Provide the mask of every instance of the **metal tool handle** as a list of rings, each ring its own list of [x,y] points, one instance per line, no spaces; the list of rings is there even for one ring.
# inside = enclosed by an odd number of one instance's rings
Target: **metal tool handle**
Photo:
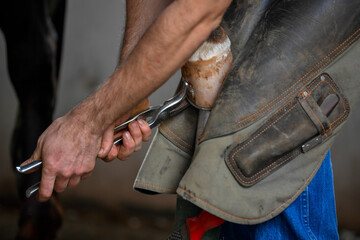
[[[140,119],[145,119],[151,129],[158,125],[164,120],[171,115],[176,112],[177,113],[181,111],[175,109],[181,105],[186,96],[187,91],[189,86],[187,82],[182,79],[182,88],[171,98],[167,100],[161,105],[156,106],[152,106],[123,123],[119,125],[114,128],[114,133],[117,133],[127,128],[128,124],[135,120]],[[124,138],[120,137],[116,139],[114,141],[114,145],[121,145]]]
[[[179,107],[185,98],[188,87],[188,83],[183,80],[183,85],[181,90],[171,98],[166,101],[161,105],[149,108],[140,113],[114,128],[114,133],[117,133],[127,128],[128,124],[137,119],[142,119],[146,120],[150,127],[150,128],[154,128],[169,116],[171,116],[173,112],[176,113],[181,112],[175,108]],[[42,160],[37,160],[23,166],[17,166],[16,168],[19,173],[26,173],[32,170],[41,166],[42,164]],[[26,191],[26,197],[28,198],[38,190],[40,185],[40,181],[30,187]],[[116,145],[121,145],[123,140],[121,136],[120,138],[115,139],[113,143]]]
[[[37,183],[28,188],[27,189],[25,193],[25,196],[28,198],[32,197],[30,196],[32,195],[39,190],[40,184],[40,182],[37,182]]]
[[[23,166],[17,166],[16,169],[19,173],[25,173],[30,171],[42,165],[42,161],[40,160],[36,160],[32,162]]]
[[[28,164],[21,166],[17,166],[16,169],[19,173],[26,173],[41,166],[42,165],[42,161],[40,160],[36,160]],[[25,196],[28,198],[33,194],[38,191],[40,184],[40,182],[38,182],[27,189],[25,193]]]
[[[36,160],[28,164],[21,166],[17,166],[16,169],[19,173],[26,173],[41,166],[42,166],[42,160]],[[31,197],[34,193],[38,191],[40,186],[40,182],[39,182],[35,184],[26,189],[25,195],[27,198]],[[122,143],[122,138],[120,138],[115,140],[114,139],[114,144],[117,145],[123,144]]]
[[[145,116],[148,115],[157,107],[149,107],[149,108],[145,110],[140,113],[129,119],[123,123],[119,125],[114,128],[114,133],[117,133],[127,128],[128,124],[135,120],[139,119],[143,119],[147,117]]]

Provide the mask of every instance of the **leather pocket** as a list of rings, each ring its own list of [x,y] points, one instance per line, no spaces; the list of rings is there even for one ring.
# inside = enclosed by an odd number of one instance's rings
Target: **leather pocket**
[[[333,131],[346,119],[349,114],[349,106],[348,102],[330,76],[326,74],[322,74],[308,85],[305,90],[299,93],[297,97],[283,106],[275,113],[256,131],[245,141],[228,150],[225,155],[225,160],[226,164],[238,182],[245,187],[250,187],[263,179],[300,154],[308,151],[325,141],[331,136]]]

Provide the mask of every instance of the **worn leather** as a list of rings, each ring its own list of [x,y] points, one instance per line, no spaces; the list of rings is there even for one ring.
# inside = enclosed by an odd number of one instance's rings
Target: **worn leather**
[[[197,119],[197,109],[191,106],[190,106],[174,117],[168,119],[161,123],[138,173],[134,185],[134,189],[141,192],[149,194],[164,193],[175,193],[180,181],[187,170],[191,162],[195,147],[195,139]]]
[[[167,138],[171,142],[176,146],[189,154],[193,154],[195,147],[195,139],[197,119],[198,115],[197,114],[197,109],[191,106],[173,118],[170,118],[160,124],[159,129],[161,134]]]
[[[258,129],[245,141],[230,149],[226,154],[225,161],[230,170],[241,185],[249,187],[257,183],[300,154],[308,151],[325,141],[332,136],[332,132],[348,117],[350,111],[348,102],[334,82],[327,74],[323,74],[315,79],[302,93],[277,111]],[[332,94],[338,96],[336,104],[328,116],[325,116],[319,105],[323,99]]]
[[[213,109],[191,164],[179,185],[177,193],[185,199],[206,210],[229,221],[246,224],[256,224],[272,218],[288,207],[311,181],[320,166],[325,155],[350,113],[352,107],[359,99],[360,83],[357,78],[360,66],[357,59],[360,47],[358,39],[360,35],[360,2],[346,1],[315,0],[311,1],[234,1],[225,16],[222,24],[232,42],[234,65],[224,84]],[[328,117],[323,113],[321,107],[322,100],[334,93],[340,100]]]
[[[351,114],[352,107],[359,101],[360,83],[358,77],[360,66],[358,59],[360,52],[360,2],[347,0],[326,0],[304,1],[288,0],[238,1],[234,0],[225,15],[222,24],[232,43],[232,52],[234,56],[234,65],[223,86],[199,142],[193,154],[191,163],[178,185],[176,192],[184,199],[207,211],[228,221],[245,224],[257,224],[273,218],[289,206],[309,184],[319,168],[325,156],[345,122]],[[167,151],[185,150],[181,144],[174,145],[174,140],[167,138],[172,145]],[[335,95],[336,106],[324,106],[323,102],[330,97]],[[185,130],[174,125],[168,129],[173,132]],[[145,161],[156,161],[155,155]]]
[[[250,1],[246,3],[242,1],[234,1],[235,8],[230,8],[224,18],[224,26],[231,40],[234,59],[233,69],[227,78],[215,104],[210,117],[202,140],[223,136],[240,130],[269,113],[277,109],[294,97],[327,66],[359,37],[360,19],[360,2],[348,0],[334,0],[294,1]],[[254,16],[254,7],[260,7],[256,12],[261,16]],[[250,36],[239,37],[244,33]],[[265,12],[262,8],[266,8]]]

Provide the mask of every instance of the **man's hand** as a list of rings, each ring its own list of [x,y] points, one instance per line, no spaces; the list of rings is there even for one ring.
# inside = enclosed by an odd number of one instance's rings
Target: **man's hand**
[[[101,149],[98,155],[98,157],[102,159],[107,162],[111,161],[117,157],[118,159],[122,160],[126,160],[132,153],[140,150],[142,145],[143,140],[145,142],[149,141],[151,134],[151,130],[148,124],[143,120],[135,120],[129,124],[128,128],[129,130],[125,130],[114,136],[114,128],[115,124],[109,127],[105,132],[103,136]],[[114,139],[121,136],[122,136],[123,140],[121,146],[116,146],[112,143]]]
[[[128,158],[132,153],[141,149],[142,141],[149,141],[151,134],[151,130],[147,123],[143,120],[134,121],[128,125],[129,131],[123,131],[114,136],[114,126],[128,118],[124,116],[107,128],[103,134],[95,133],[89,128],[90,122],[84,122],[80,120],[84,117],[71,112],[66,115],[54,121],[43,134],[39,137],[37,146],[31,158],[21,164],[24,165],[39,159],[43,160],[42,177],[39,192],[39,201],[47,201],[51,196],[53,191],[62,192],[68,187],[74,187],[83,179],[87,178],[94,169],[97,156],[105,161],[110,161],[117,157],[122,160]],[[112,141],[119,136],[123,136],[123,144],[120,146],[115,146]],[[148,102],[146,101],[139,107],[144,108],[148,108]]]
[[[116,121],[109,127],[105,131],[103,135],[101,148],[99,152],[98,157],[102,159],[107,162],[111,161],[117,157],[121,160],[127,159],[132,153],[140,150],[142,145],[142,141],[148,141],[151,136],[151,130],[148,124],[143,120],[139,120],[131,122],[128,126],[129,131],[122,131],[114,135],[114,127],[122,123],[128,119],[138,114],[146,109],[150,107],[149,99],[145,99],[139,104],[131,111],[127,114]],[[114,139],[119,138],[121,135],[123,139],[121,146],[115,146],[113,143]]]
[[[30,159],[22,164],[26,164],[39,159],[43,159],[42,177],[39,192],[39,201],[47,201],[51,197],[53,190],[60,192],[64,191],[67,186],[71,187],[77,185],[81,179],[86,178],[94,169],[96,157],[100,148],[102,136],[100,134],[92,132],[88,122],[81,121],[82,118],[70,113],[63,117],[59,118],[52,123],[48,128],[40,137],[38,141],[37,147]]]

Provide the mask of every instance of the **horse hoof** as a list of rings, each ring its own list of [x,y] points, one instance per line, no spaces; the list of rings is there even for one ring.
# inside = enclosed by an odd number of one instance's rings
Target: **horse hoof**
[[[17,240],[51,240],[56,238],[56,235],[62,224],[63,216],[63,212],[58,199],[56,193],[48,202],[41,203],[36,200],[36,195],[30,198],[25,200],[22,204],[20,212],[19,225],[19,229],[18,233],[16,237]]]

